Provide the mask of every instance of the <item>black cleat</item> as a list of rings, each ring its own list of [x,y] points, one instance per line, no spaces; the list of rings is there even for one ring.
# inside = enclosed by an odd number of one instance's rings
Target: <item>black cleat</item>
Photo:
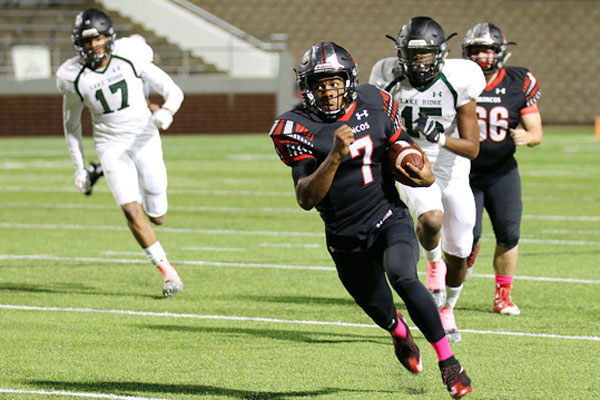
[[[102,167],[99,163],[90,162],[90,165],[85,169],[88,173],[89,180],[90,184],[89,189],[84,194],[88,196],[92,194],[92,189],[95,184],[100,177],[103,176],[103,172]]]
[[[392,336],[396,356],[403,366],[412,373],[417,374],[423,371],[423,365],[420,351],[413,339],[408,326],[405,321],[401,313],[397,310],[397,315],[398,323],[404,324],[406,328],[407,334],[406,338],[403,339]]]
[[[460,364],[456,361],[455,363],[444,367],[440,367],[443,381],[451,397],[455,399],[459,399],[465,396],[472,391],[472,384],[470,379]]]

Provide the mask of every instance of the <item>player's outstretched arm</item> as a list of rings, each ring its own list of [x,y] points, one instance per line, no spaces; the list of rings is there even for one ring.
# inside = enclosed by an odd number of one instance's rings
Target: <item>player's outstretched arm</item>
[[[336,172],[344,156],[348,154],[350,145],[354,142],[354,133],[349,126],[343,125],[334,132],[334,136],[333,145],[328,155],[318,168],[314,172],[299,179],[296,184],[296,195],[298,204],[305,210],[309,210],[316,206],[326,195],[331,185]]]

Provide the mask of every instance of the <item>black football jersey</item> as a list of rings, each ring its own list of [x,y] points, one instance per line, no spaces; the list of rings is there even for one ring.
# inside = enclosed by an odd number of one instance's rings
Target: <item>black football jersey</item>
[[[350,152],[342,161],[336,173],[328,193],[316,207],[325,223],[328,234],[359,238],[365,237],[393,213],[393,209],[406,209],[405,205],[401,202],[392,177],[383,167],[384,156],[389,145],[401,138],[411,143],[410,136],[403,131],[397,103],[388,93],[370,85],[357,86],[357,99],[353,105],[342,117],[335,121],[324,121],[315,113],[303,108],[286,112],[278,117],[269,133],[274,143],[276,151],[283,162],[290,167],[302,159],[313,158],[319,166],[326,158],[333,145],[334,131],[345,123],[355,132],[355,141],[350,147]]]
[[[471,181],[497,175],[516,166],[514,155],[516,147],[508,129],[517,127],[521,120],[521,110],[534,105],[541,95],[539,83],[537,79],[529,69],[518,67],[506,67],[501,69],[497,78],[487,86],[477,99],[477,114],[480,130],[480,149],[478,157],[471,164]]]

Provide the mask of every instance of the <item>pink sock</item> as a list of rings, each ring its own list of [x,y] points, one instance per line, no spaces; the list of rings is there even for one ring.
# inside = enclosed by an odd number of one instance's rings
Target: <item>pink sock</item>
[[[156,266],[158,268],[162,275],[165,282],[169,280],[178,281],[179,279],[178,275],[176,271],[169,262],[165,260],[164,262]]]
[[[398,317],[397,322],[398,322],[396,328],[390,331],[391,335],[395,337],[401,338],[403,339],[407,337],[407,331],[406,327]]]
[[[442,339],[437,342],[431,344],[435,351],[437,355],[438,359],[438,361],[443,361],[453,356],[453,353],[449,344],[447,337],[445,335]]]
[[[509,276],[496,274],[495,277],[495,282],[496,284],[501,286],[506,285],[511,285],[513,281],[514,276],[512,275]]]

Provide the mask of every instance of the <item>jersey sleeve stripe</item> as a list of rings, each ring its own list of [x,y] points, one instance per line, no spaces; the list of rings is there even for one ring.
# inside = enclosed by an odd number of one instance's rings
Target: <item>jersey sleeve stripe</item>
[[[525,95],[526,101],[527,106],[534,104],[540,96],[541,94],[539,83],[537,79],[530,70],[528,71],[525,78],[523,89]]]
[[[312,151],[314,136],[307,128],[302,125],[290,120],[283,120],[275,120],[269,134],[274,143],[276,151],[282,161],[289,166],[300,160],[307,158],[315,158]]]
[[[402,128],[401,123],[400,125],[396,131],[393,136],[388,139],[388,143],[391,144],[397,141],[400,136],[402,131]]]
[[[528,114],[540,112],[536,103],[533,103],[533,104],[524,108],[519,111],[521,116]]]

